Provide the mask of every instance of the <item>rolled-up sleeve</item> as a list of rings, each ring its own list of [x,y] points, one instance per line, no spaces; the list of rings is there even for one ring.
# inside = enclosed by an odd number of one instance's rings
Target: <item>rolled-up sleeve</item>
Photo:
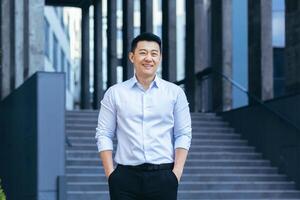
[[[95,139],[96,137],[98,150],[100,152],[106,150],[113,150],[113,138],[115,134],[116,124],[116,110],[113,93],[112,88],[109,88],[106,92],[102,101],[101,102],[101,106],[100,111],[98,117],[98,122],[96,130],[96,134]]]
[[[189,150],[191,143],[192,135],[191,118],[187,99],[182,89],[180,87],[179,91],[174,109],[174,133],[175,143],[174,145],[175,149],[178,148],[183,148],[187,150]]]

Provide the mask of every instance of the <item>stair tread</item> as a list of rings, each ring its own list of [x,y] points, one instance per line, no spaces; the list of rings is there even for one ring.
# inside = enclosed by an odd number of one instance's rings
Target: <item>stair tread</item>
[[[290,181],[279,182],[277,181],[270,182],[262,181],[261,182],[255,181],[244,182],[240,181],[241,182],[236,181],[228,183],[229,182],[208,182],[208,183],[201,181],[180,181],[180,184],[191,184],[208,185],[219,185],[236,184],[240,184],[244,185],[255,184],[261,185],[266,184],[271,184],[269,185],[276,184],[294,184],[294,182]],[[96,185],[107,184],[107,182],[95,182],[97,181],[89,182],[85,181],[81,182],[72,182],[72,181],[67,184],[78,185],[82,184],[89,185]]]
[[[243,139],[240,134],[219,116],[214,113],[191,113],[193,138],[192,143],[179,187],[178,194],[178,200],[194,200],[199,199],[198,194],[203,199],[247,199],[251,200],[270,199],[300,199],[300,191],[295,189],[294,190],[295,182],[289,180],[285,174],[279,174],[277,167],[271,166],[271,162],[263,158],[262,154],[256,151],[255,147],[249,145],[247,140]],[[81,196],[77,199],[85,199],[85,195],[90,195],[88,199],[92,200],[99,197],[103,199],[108,198],[107,181],[104,173],[95,173],[99,170],[103,170],[101,159],[97,156],[98,152],[95,139],[97,118],[99,113],[98,110],[66,111],[66,130],[65,132],[72,144],[72,147],[66,147],[66,175],[68,188],[67,193],[69,199],[76,200],[78,195]],[[115,137],[114,144],[118,143]]]

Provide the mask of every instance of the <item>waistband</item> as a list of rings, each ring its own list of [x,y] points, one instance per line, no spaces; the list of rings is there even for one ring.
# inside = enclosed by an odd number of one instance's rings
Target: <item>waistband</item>
[[[173,169],[174,165],[174,163],[157,164],[144,163],[144,164],[134,166],[130,165],[124,165],[118,164],[119,167],[122,167],[135,170],[142,171],[149,171],[162,170]]]

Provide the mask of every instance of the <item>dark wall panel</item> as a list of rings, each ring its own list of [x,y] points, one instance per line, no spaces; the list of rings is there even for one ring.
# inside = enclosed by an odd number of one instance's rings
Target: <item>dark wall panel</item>
[[[297,187],[300,188],[300,131],[295,128],[280,118],[264,108],[260,105],[256,105],[254,106],[249,106],[226,112],[220,114],[225,120],[229,121],[234,128],[240,133],[242,134],[245,139],[249,140],[250,144],[256,146],[258,151],[263,153],[266,158],[271,160],[273,165],[278,166],[281,172],[285,173],[297,183]],[[300,121],[299,115],[300,111],[300,94],[266,102],[266,105],[290,120],[294,124],[299,127]]]
[[[3,100],[0,104],[0,175],[4,189],[8,199],[15,200],[50,199],[56,199],[57,191],[57,183],[56,185],[57,176],[64,175],[65,164],[64,149],[65,140],[64,139],[64,128],[65,96],[64,73],[48,73],[38,72],[31,77],[20,87]]]

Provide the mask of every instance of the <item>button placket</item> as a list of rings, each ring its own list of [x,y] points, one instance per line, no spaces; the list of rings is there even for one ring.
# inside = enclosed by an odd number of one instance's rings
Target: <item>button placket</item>
[[[143,90],[142,95],[142,117],[143,115],[142,122],[142,129],[143,145],[143,149],[145,162],[147,162],[146,148],[145,143],[145,103],[146,105],[145,100],[145,93]]]
[[[148,130],[147,123],[144,122],[148,120],[150,114],[151,104],[151,96],[149,94],[150,91],[149,90],[145,92],[143,98],[144,103],[143,107],[144,117],[143,135],[144,139],[144,146],[146,162],[147,162],[151,161],[147,158],[150,156],[146,155],[150,152],[148,150],[149,144],[147,144],[148,140],[147,141],[148,134]]]

